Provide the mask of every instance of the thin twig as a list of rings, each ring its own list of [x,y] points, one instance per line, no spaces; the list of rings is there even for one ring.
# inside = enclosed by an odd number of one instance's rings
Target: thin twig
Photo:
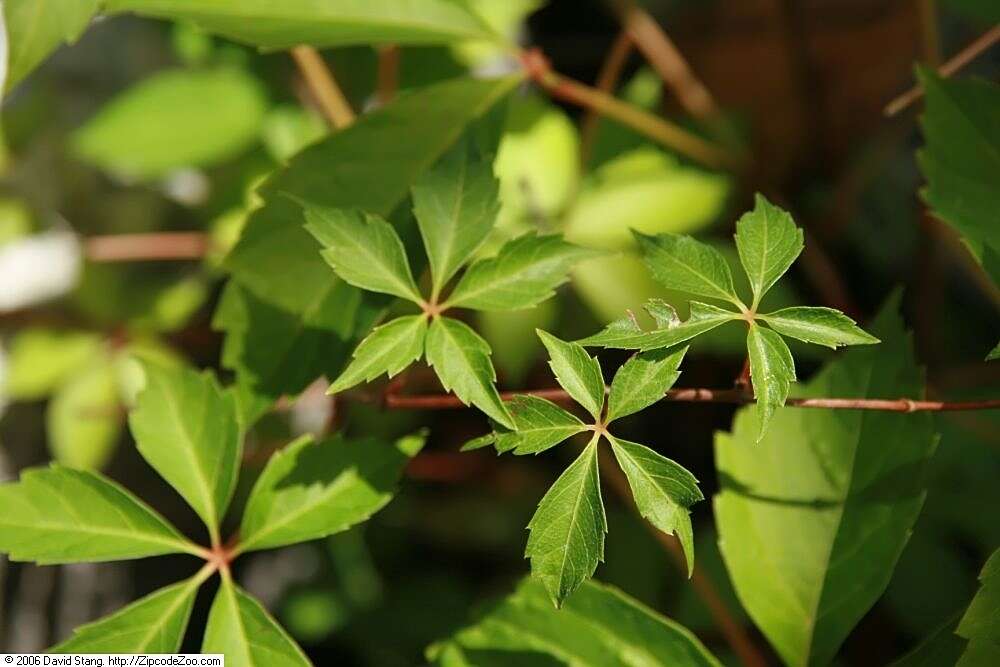
[[[624,68],[633,49],[632,40],[627,31],[622,30],[615,39],[606,55],[595,84],[597,90],[613,96]],[[600,117],[596,109],[588,108],[585,112],[580,124],[581,148],[581,163],[588,164],[591,155]]]
[[[691,575],[691,583],[697,595],[703,602],[731,648],[745,667],[767,667],[767,660],[750,638],[742,624],[736,619],[719,593],[713,581],[704,574],[703,570],[696,565]],[[626,504],[634,508],[635,504],[627,479],[617,464],[604,448],[598,451],[601,458],[600,472],[603,478]],[[672,562],[683,572],[687,573],[687,560],[676,538],[661,531],[648,522],[644,522],[650,532],[671,558]]]
[[[1000,40],[1000,23],[975,40],[946,62],[937,69],[938,74],[945,78],[955,74]],[[924,93],[922,86],[916,85],[887,104],[883,112],[885,116],[890,117],[897,115],[915,102],[923,97]]]
[[[199,232],[163,232],[161,233],[143,233],[94,236],[84,240],[84,253],[87,259],[94,262],[117,262],[163,260],[192,260],[202,258],[208,250],[209,240],[206,234]]]
[[[667,86],[672,89],[682,107],[693,116],[704,119],[717,115],[718,109],[712,96],[705,85],[696,77],[691,68],[675,44],[654,18],[644,9],[631,0],[616,0],[615,4],[619,12],[624,29]]]
[[[964,411],[1000,409],[1000,399],[952,402],[921,400],[906,398],[883,399],[827,398],[788,398],[785,405],[789,407],[881,411],[906,413],[930,411],[935,412]],[[756,403],[752,393],[738,389],[720,390],[701,388],[669,390],[661,400],[668,402],[712,403],[742,405]],[[385,407],[391,409],[453,409],[467,407],[460,399],[452,394],[408,395],[387,394],[384,401]],[[529,394],[560,403],[568,403],[573,401],[566,391],[559,389],[544,389],[500,393],[501,399],[508,401],[518,394]]]
[[[547,60],[538,49],[522,52],[522,61],[528,76],[557,99],[590,109],[630,127],[635,130],[674,150],[711,167],[720,168],[734,168],[741,165],[741,159],[679,126],[622,101],[607,93],[596,89],[553,71]]]
[[[376,89],[376,97],[380,105],[385,105],[391,102],[395,96],[399,86],[400,49],[397,45],[385,45],[378,48],[377,84]]]
[[[355,115],[343,93],[323,59],[315,48],[302,45],[291,49],[291,53],[310,91],[327,119],[334,128],[341,129],[349,125],[354,121]]]

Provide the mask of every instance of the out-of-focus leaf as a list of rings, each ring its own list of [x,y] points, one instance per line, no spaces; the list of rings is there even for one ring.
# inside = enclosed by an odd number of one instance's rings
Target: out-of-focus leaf
[[[257,139],[266,109],[266,96],[260,83],[250,74],[240,69],[227,68],[174,70],[157,73],[114,98],[72,136],[72,146],[76,154],[108,171],[130,179],[145,179],[158,177],[181,167],[208,166],[233,157],[251,145]]]
[[[771,203],[761,195],[757,193],[754,210],[746,213],[737,221],[735,240],[742,265],[750,281],[755,306],[780,277],[790,268],[804,247],[804,233],[796,226],[789,213]]]
[[[254,486],[241,525],[241,550],[259,550],[312,540],[339,532],[367,519],[390,501],[405,466],[424,444],[424,435],[409,436],[394,443],[373,439],[350,440],[338,435],[316,443],[308,437],[302,438],[275,454]]]
[[[201,649],[202,653],[220,653],[225,655],[228,661],[249,667],[265,666],[286,667],[311,667],[311,663],[302,651],[258,601],[236,586],[228,574],[223,577],[210,611]]]
[[[103,468],[111,458],[120,437],[124,420],[114,369],[109,358],[98,354],[89,364],[75,370],[70,378],[56,390],[46,410],[46,425],[49,448],[54,460],[70,468],[95,470]]]
[[[670,353],[663,350],[658,350],[634,355],[619,368],[612,381],[608,397],[608,407],[605,423],[640,411],[662,399],[666,391],[671,387],[680,375],[679,367],[687,350],[685,349]]]
[[[577,458],[556,481],[542,499],[528,526],[530,533],[524,557],[531,559],[532,576],[542,583],[556,607],[560,607],[569,595],[592,576],[599,562],[603,559],[604,541],[607,525],[600,489],[597,450],[598,443],[596,436]]]
[[[488,343],[493,351],[493,359],[503,381],[510,386],[521,386],[531,368],[540,359],[542,347],[535,332],[538,329],[550,329],[554,326],[558,313],[558,299],[549,299],[529,309],[509,311],[481,311],[476,314],[477,329]]]
[[[297,152],[326,134],[327,130],[321,117],[309,109],[288,105],[283,105],[270,110],[265,117],[261,129],[261,138],[273,158],[284,163]]]
[[[979,578],[981,587],[957,626],[956,634],[968,640],[968,644],[956,667],[975,667],[996,664],[1000,659],[1000,550],[996,550],[984,566]]]
[[[0,516],[0,551],[7,553],[12,560],[47,564],[120,560],[172,553],[189,552],[193,549],[176,530],[155,512],[119,485],[96,473],[74,470],[54,465],[48,468],[34,468],[22,472],[19,482],[0,485],[0,501],[5,510]]]
[[[33,228],[33,223],[31,214],[27,207],[19,200],[4,197],[0,197],[0,246],[11,241],[27,236]],[[0,148],[0,163],[2,163],[3,148]],[[2,90],[2,82],[0,82],[0,90]]]
[[[14,400],[36,400],[51,394],[75,372],[87,365],[101,349],[101,339],[93,333],[78,331],[66,331],[37,328],[28,328],[17,332],[11,340],[8,351],[7,366],[2,391],[5,395]]]
[[[589,164],[599,166],[631,150],[649,145],[649,139],[631,128],[605,117],[600,117],[596,125]],[[641,68],[618,90],[618,97],[631,104],[649,111],[654,111],[661,106],[663,98],[663,81],[653,69],[647,66]]]
[[[239,427],[236,404],[232,396],[221,389],[210,371],[199,373],[188,367],[169,368],[146,362],[144,366],[146,383],[129,418],[129,423],[139,451],[146,460],[188,503],[202,519],[213,538],[217,538],[219,526],[234,492],[242,459],[242,434]]]
[[[601,369],[598,360],[587,353],[582,346],[576,343],[562,341],[547,332],[539,330],[538,334],[550,356],[549,364],[558,382],[574,400],[586,409],[595,419],[599,419],[604,404],[605,386]]]
[[[426,340],[426,359],[435,371],[444,388],[455,393],[463,402],[474,405],[496,421],[509,428],[513,428],[514,424],[494,385],[496,377],[491,363],[489,346],[480,336],[463,322],[448,317],[437,317],[431,324]]]
[[[663,532],[675,535],[681,543],[686,559],[689,576],[693,574],[694,558],[694,542],[689,507],[704,498],[698,486],[697,479],[684,467],[643,445],[612,437],[610,441],[616,458],[627,478],[637,507],[642,515]]]
[[[758,426],[751,407],[738,412],[731,434],[719,434],[716,439],[716,458],[723,490],[714,499],[722,552],[740,601],[788,665],[827,664],[852,628],[882,594],[924,501],[924,475],[937,442],[930,415],[863,411],[784,408],[776,411],[767,435],[756,445]],[[849,351],[828,366],[803,388],[803,396],[920,397],[923,378],[913,359],[912,345],[897,314],[898,296],[885,307],[872,327],[884,344]]]
[[[750,374],[756,400],[756,409],[759,425],[758,442],[763,438],[773,415],[776,410],[783,406],[790,390],[791,384],[796,379],[794,363],[791,353],[780,335],[757,324],[751,324],[747,340]]]
[[[50,649],[49,653],[115,653],[124,651],[131,653],[175,653],[180,649],[198,588],[204,578],[196,577],[161,589],[137,601],[102,619],[76,628],[70,639]]]
[[[2,6],[7,35],[8,57],[8,70],[4,90],[8,90],[25,78],[33,69],[62,43],[76,41],[87,27],[99,6],[99,0],[5,0]]]
[[[495,37],[487,25],[461,0],[409,0],[403,3],[393,0],[326,0],[320,4],[312,0],[285,0],[276,6],[271,0],[107,0],[106,9],[113,12],[128,12],[173,20],[187,20],[207,31],[269,50],[286,49],[300,44],[327,47],[380,43],[415,44],[444,44],[467,39],[486,39]]]
[[[719,663],[689,630],[639,603],[617,589],[594,582],[586,582],[557,610],[552,607],[545,589],[535,578],[527,578],[512,595],[488,611],[472,625],[428,649],[427,657],[440,667],[521,665],[534,666],[572,665],[576,667],[622,667],[640,665],[651,667],[720,667]]]
[[[576,417],[562,408],[547,400],[536,396],[526,395],[518,395],[507,405],[516,427],[513,431],[498,431],[490,442],[494,442],[498,452],[512,451],[516,454],[536,454],[546,450],[585,430],[586,426]]]
[[[523,23],[528,16],[545,4],[545,0],[475,0],[468,3],[469,8],[478,14],[482,21],[488,25],[494,33],[503,37],[510,43],[516,43]],[[458,58],[473,67],[478,66],[488,67],[492,62],[508,55],[504,48],[494,40],[475,40],[456,44],[452,47]]]
[[[327,392],[331,394],[340,392],[362,382],[368,382],[385,373],[391,378],[403,370],[423,355],[425,338],[427,331],[427,317],[423,315],[412,315],[398,318],[376,328],[359,345],[354,352],[352,361],[339,377],[333,383]]]
[[[968,17],[979,20],[986,23],[996,23],[1000,22],[1000,8],[991,0],[945,0],[943,4]]]

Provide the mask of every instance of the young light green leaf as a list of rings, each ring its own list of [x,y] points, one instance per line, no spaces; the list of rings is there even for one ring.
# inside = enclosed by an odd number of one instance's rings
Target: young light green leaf
[[[71,638],[48,651],[52,653],[177,653],[180,648],[199,586],[208,577],[198,575],[187,580],[161,589],[137,601],[102,619],[76,628]]]
[[[786,409],[778,410],[765,438],[757,446],[758,428],[753,407],[739,410],[731,434],[717,434],[715,452],[723,492],[714,499],[722,554],[741,603],[787,665],[829,665],[845,637],[883,594],[924,502],[926,476],[936,443],[933,415],[869,411]],[[801,389],[804,397],[841,396],[868,398],[891,396],[921,397],[923,389],[922,373],[914,361],[912,345],[897,313],[898,298],[875,321],[872,331],[885,342],[877,347],[854,348],[837,358]]]
[[[596,436],[579,456],[556,481],[542,499],[528,526],[530,533],[524,557],[531,559],[532,576],[540,580],[557,607],[586,580],[592,576],[604,554],[604,535],[608,531],[600,488],[597,449],[598,442]]]
[[[495,445],[498,452],[512,451],[516,454],[536,454],[546,450],[585,430],[586,426],[572,414],[546,399],[530,395],[518,395],[507,405],[517,430],[509,431],[498,431],[495,435]]]
[[[667,617],[662,616],[616,589],[593,581],[585,582],[558,610],[553,608],[546,590],[534,577],[527,577],[516,591],[477,619],[475,624],[459,631],[446,641],[431,646],[427,652],[427,658],[440,667],[456,667],[468,665],[571,665],[579,667],[721,667],[721,663],[713,657],[692,632]]]
[[[5,48],[8,53],[8,66],[5,90],[9,90],[18,83],[63,42],[74,42],[84,32],[100,5],[99,0],[6,0],[2,4],[3,15],[7,38]]]
[[[162,177],[176,169],[210,166],[235,157],[256,143],[268,106],[267,94],[260,80],[246,70],[235,67],[182,68],[157,72],[112,99],[72,135],[71,146],[76,156],[113,174],[130,179],[150,179]]]
[[[123,414],[118,383],[112,361],[106,355],[98,354],[84,368],[76,370],[75,374],[55,392],[46,409],[46,434],[50,451],[54,460],[67,467],[94,470],[102,469],[112,458],[123,429]]]
[[[764,437],[768,424],[776,409],[784,405],[789,392],[791,383],[795,381],[794,361],[788,348],[781,336],[756,324],[751,324],[747,340],[751,379],[757,404],[756,406],[759,423],[758,442]]]
[[[385,373],[391,378],[406,368],[423,354],[428,319],[423,315],[412,315],[398,318],[375,329],[362,341],[353,354],[353,360],[339,377],[333,383],[326,393],[331,394],[340,392],[362,382],[368,382]]]
[[[421,434],[403,438],[394,443],[371,438],[349,440],[337,435],[316,443],[308,436],[299,439],[274,455],[252,489],[241,524],[241,551],[267,549],[320,538],[342,531],[367,519],[391,500],[400,476],[410,459],[423,447],[425,437]]]
[[[538,334],[549,353],[550,359],[549,363],[560,385],[597,420],[601,417],[601,411],[604,404],[605,386],[600,366],[596,358],[589,356],[584,348],[577,343],[565,342],[542,330],[538,330]]]
[[[490,349],[487,343],[465,323],[446,317],[438,317],[431,323],[426,342],[426,357],[445,389],[453,392],[466,404],[473,404],[493,419],[508,428],[514,428],[514,423],[494,384],[496,376],[490,360]]]
[[[722,300],[736,304],[742,304],[736,294],[729,266],[724,257],[716,249],[689,236],[664,233],[654,236],[633,232],[642,252],[644,261],[654,279],[669,289],[673,289]]]
[[[819,344],[835,349],[839,346],[877,344],[879,340],[862,330],[853,320],[837,310],[823,307],[790,307],[759,317],[779,333],[805,342]]]
[[[90,332],[35,328],[26,328],[15,332],[9,342],[3,388],[4,393],[10,400],[21,401],[38,400],[51,394],[62,384],[71,378],[73,373],[88,365],[101,350],[102,344],[100,336]]]
[[[348,0],[284,0],[276,4],[270,0],[106,0],[106,10],[114,12],[133,12],[140,15],[190,22],[208,32],[216,33],[233,40],[269,50],[285,49],[301,44],[323,47],[393,43],[412,45],[446,44],[472,39],[496,39],[496,35],[465,3],[446,0]]]
[[[446,301],[445,307],[459,307],[483,310],[514,310],[532,307],[552,296],[556,287],[566,282],[570,270],[577,262],[596,256],[599,252],[567,243],[560,235],[544,235],[526,234],[510,241],[501,248],[496,256],[480,260],[470,266]]]
[[[995,664],[1000,660],[1000,582],[1000,550],[996,550],[990,557],[981,572],[979,578],[981,586],[960,621],[955,633],[969,641],[956,667],[972,667]]]
[[[192,552],[196,549],[161,517],[126,490],[99,474],[53,466],[23,471],[19,482],[0,485],[0,505],[5,509],[0,515],[0,552],[8,553],[11,560],[47,564],[122,560],[171,553]]]
[[[185,367],[167,367],[145,361],[146,383],[128,420],[139,451],[149,464],[178,491],[202,519],[213,537],[218,537],[219,527],[235,488],[242,456],[242,435],[240,431],[235,401],[231,394],[222,390],[211,372],[200,373]]]
[[[684,467],[645,446],[613,437],[609,437],[615,457],[627,478],[637,507],[642,515],[661,531],[674,534],[682,545],[686,558],[689,577],[693,574],[694,556],[693,531],[688,508],[704,498],[698,486],[697,479]]]
[[[494,444],[496,440],[496,434],[492,432],[481,436],[477,437],[465,443],[460,449],[461,452],[473,451],[487,447]]]
[[[412,191],[414,210],[431,268],[433,292],[437,296],[445,284],[484,242],[492,229],[499,211],[498,191],[499,186],[489,162],[473,156],[469,142],[461,142],[441,159],[435,167],[425,173],[414,185]]]
[[[662,399],[666,391],[671,387],[680,375],[679,367],[688,348],[686,347],[676,352],[670,353],[664,349],[640,353],[633,356],[618,370],[613,380],[609,391],[606,423],[625,416],[638,412]]]
[[[414,281],[403,243],[393,226],[383,218],[356,210],[320,208],[301,201],[307,222],[306,228],[323,246],[322,256],[343,280],[359,288],[389,294],[420,303],[422,299]]]
[[[210,611],[202,647],[202,653],[224,654],[228,662],[245,667],[311,667],[311,663],[302,651],[285,631],[268,613],[259,602],[235,585],[228,574],[224,574]]]
[[[653,350],[672,347],[709,331],[727,322],[742,319],[739,314],[707,304],[691,301],[689,318],[682,322],[674,322],[672,326],[649,331],[643,331],[636,321],[629,317],[613,322],[600,332],[577,342],[581,345],[620,349]]]
[[[769,202],[763,195],[756,194],[754,210],[746,213],[737,221],[735,240],[740,259],[748,277],[753,293],[753,308],[757,305],[771,287],[790,267],[802,251],[804,244],[802,230],[796,226],[790,214]]]

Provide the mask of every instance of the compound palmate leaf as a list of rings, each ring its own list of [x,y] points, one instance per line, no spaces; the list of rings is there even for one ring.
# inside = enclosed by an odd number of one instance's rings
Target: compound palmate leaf
[[[130,559],[170,553],[197,553],[196,549],[159,515],[123,488],[99,474],[54,466],[23,471],[19,482],[0,485],[0,505],[5,509],[0,515],[0,550],[16,561],[33,561],[39,564],[90,562]]]
[[[405,466],[424,444],[424,435],[407,436],[394,443],[373,438],[349,439],[337,435],[318,442],[307,436],[294,442],[273,456],[253,488],[242,521],[240,551],[258,550],[311,540],[337,533],[365,520],[389,503]]]
[[[353,354],[353,360],[329,388],[328,393],[337,393],[362,382],[370,381],[383,374],[387,374],[391,378],[421,357],[424,351],[424,344],[428,326],[426,315],[412,315],[398,318],[376,328],[359,345]]]
[[[174,653],[178,651],[185,633],[197,591],[205,576],[195,576],[190,579],[161,589],[98,621],[76,628],[72,637],[65,642],[51,649],[52,653]]]
[[[604,555],[604,536],[608,529],[600,489],[597,448],[598,444],[596,436],[572,464],[560,476],[545,495],[528,525],[530,533],[524,557],[531,559],[532,576],[542,582],[557,607],[587,579],[591,577]]]
[[[428,658],[441,667],[472,665],[534,665],[562,664],[581,667],[717,667],[721,665],[689,630],[639,603],[617,589],[594,582],[586,582],[557,610],[552,607],[546,590],[538,581],[529,578],[523,581],[513,593],[470,626],[459,631],[447,640],[431,646],[427,652]]]
[[[485,340],[463,322],[447,317],[436,317],[431,325],[426,340],[426,355],[428,363],[433,367],[444,388],[455,393],[466,404],[473,404],[497,422],[509,428],[514,428],[514,423],[495,386],[495,372],[490,361],[490,349]]]
[[[204,30],[267,49],[284,49],[300,44],[328,47],[386,42],[402,44],[442,44],[471,39],[495,39],[496,35],[465,3],[451,0],[298,0],[129,0],[106,0],[106,10],[116,12],[133,12],[141,15],[192,22]]]
[[[302,651],[259,602],[235,585],[228,573],[224,573],[220,587],[210,610],[202,648],[202,653],[220,653],[226,656],[227,662],[246,667],[309,667],[311,663]]]
[[[139,451],[151,466],[179,492],[203,520],[214,538],[218,538],[218,527],[231,499],[237,480],[242,448],[242,442],[235,401],[230,393],[222,391],[211,372],[200,373],[185,367],[169,368],[147,361],[143,366],[146,379],[145,389],[140,393],[129,421]]]
[[[925,499],[924,476],[937,441],[931,415],[924,413],[905,414],[855,410],[817,410],[787,407],[776,411],[769,431],[757,446],[758,428],[751,408],[739,411],[731,433],[717,435],[715,449],[722,490],[714,499],[721,551],[740,601],[787,665],[828,665],[848,633],[883,593]],[[922,374],[914,362],[912,344],[898,316],[898,296],[883,308],[872,329],[884,342],[882,346],[853,349],[830,364],[805,386],[802,395],[865,398],[907,396],[919,399],[923,388]]]

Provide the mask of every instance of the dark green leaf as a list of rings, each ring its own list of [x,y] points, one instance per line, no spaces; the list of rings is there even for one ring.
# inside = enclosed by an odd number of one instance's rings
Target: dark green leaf
[[[477,261],[465,273],[446,302],[445,307],[459,307],[483,310],[513,310],[529,308],[551,297],[554,289],[568,280],[570,270],[577,262],[597,255],[597,252],[567,243],[558,235],[541,235],[528,234],[507,242],[495,256]]]
[[[544,496],[528,526],[530,533],[525,554],[531,561],[532,576],[542,583],[557,607],[575,590],[593,575],[599,561],[603,560],[604,541],[607,525],[600,490],[596,436],[579,456],[563,473]]]
[[[965,649],[966,641],[954,634],[960,618],[960,613],[955,615],[929,635],[925,637],[918,646],[898,660],[892,663],[891,667],[939,667],[943,665],[955,665]]]
[[[756,408],[759,425],[758,441],[764,437],[769,423],[776,409],[784,405],[792,382],[796,380],[794,361],[788,348],[781,336],[756,324],[751,324],[747,340],[751,378],[757,403]]]
[[[991,554],[979,577],[981,586],[956,628],[956,634],[968,640],[968,644],[956,667],[971,667],[992,665],[1000,661],[1000,549]]]
[[[498,452],[512,451],[516,454],[537,454],[558,444],[576,434],[586,430],[586,426],[573,415],[550,401],[536,396],[526,395],[517,395],[507,405],[517,430],[497,432],[494,437]]]
[[[726,301],[738,305],[742,305],[736,294],[729,266],[724,257],[712,247],[689,236],[666,234],[651,236],[635,232],[645,262],[653,278],[668,288]]]
[[[513,428],[514,424],[495,387],[495,372],[490,361],[490,349],[487,343],[474,331],[464,323],[447,317],[438,317],[431,323],[426,340],[426,357],[445,389],[453,392],[466,404],[472,403],[494,420],[509,428]]]
[[[30,469],[21,474],[20,482],[0,485],[0,504],[5,510],[0,516],[0,550],[16,561],[33,561],[39,564],[90,562],[130,559],[170,553],[194,552],[195,548],[161,517],[123,488],[99,474],[55,467]]]
[[[843,345],[862,345],[879,343],[878,339],[863,331],[853,320],[837,310],[821,307],[790,307],[759,317],[779,333],[805,342],[823,345],[834,349]]]
[[[723,491],[714,500],[722,553],[741,602],[787,665],[828,664],[849,632],[882,594],[924,501],[924,474],[936,444],[931,415],[868,411],[785,408],[777,411],[766,436],[758,445],[758,424],[751,407],[739,411],[731,434],[719,434],[716,439],[716,459]],[[805,397],[844,396],[863,398],[899,396],[921,397],[922,375],[913,358],[912,345],[896,312],[898,297],[885,308],[872,329],[885,342],[880,346],[850,350],[825,368],[802,389]]]
[[[249,498],[240,529],[242,551],[266,549],[316,539],[342,531],[367,519],[390,501],[405,466],[424,444],[424,436],[410,436],[393,443],[370,438],[349,440],[337,435],[315,443],[308,437],[301,438],[275,454],[257,481]]]
[[[604,404],[605,387],[600,365],[596,358],[590,357],[582,346],[576,343],[563,341],[540,329],[538,333],[550,356],[549,364],[553,371],[559,384],[565,389],[574,400],[582,406],[596,419],[601,418],[601,411]]]
[[[614,377],[609,391],[607,416],[604,422],[609,423],[615,419],[636,413],[661,400],[680,375],[679,367],[688,348],[685,347],[679,351],[671,353],[664,349],[636,354],[623,364]]]
[[[787,271],[803,249],[803,232],[795,224],[790,214],[770,202],[759,193],[755,200],[755,208],[737,220],[735,240],[741,262],[749,279],[754,297],[753,305],[754,309],[773,284]]]

